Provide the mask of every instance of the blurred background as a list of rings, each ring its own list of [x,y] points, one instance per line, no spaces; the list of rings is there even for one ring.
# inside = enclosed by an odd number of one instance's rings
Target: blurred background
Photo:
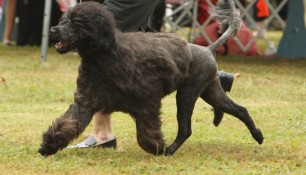
[[[300,48],[305,42],[303,41],[299,44],[298,40],[306,40],[305,23],[305,0],[234,0],[237,8],[239,8],[244,22],[239,34],[234,38],[227,41],[222,47],[218,49],[218,54],[225,55],[233,55],[278,57],[297,58],[306,57],[304,52],[291,49],[292,45],[287,38],[296,37],[294,47],[297,50],[304,50]],[[23,46],[27,45],[34,46],[41,46],[44,42],[42,38],[47,34],[43,34],[43,29],[51,26],[56,25],[63,12],[64,12],[78,2],[75,0],[49,0],[45,1],[39,0],[0,0],[0,38],[5,46]],[[218,38],[218,32],[219,26],[209,15],[209,8],[215,4],[218,0],[160,0],[154,12],[153,25],[154,30],[162,32],[175,32],[186,38],[190,42],[206,46]],[[282,38],[282,47],[286,48],[284,52],[277,53]],[[45,2],[51,2],[50,8],[46,8]],[[48,15],[48,24],[44,23]],[[290,20],[289,15],[296,16]],[[283,37],[286,30],[287,32],[287,37]],[[289,10],[289,3],[293,4]],[[104,0],[97,0],[102,3]]]

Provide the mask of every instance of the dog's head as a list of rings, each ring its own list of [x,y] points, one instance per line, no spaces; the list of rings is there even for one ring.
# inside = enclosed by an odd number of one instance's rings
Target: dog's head
[[[114,19],[111,13],[99,3],[89,1],[78,4],[64,13],[59,22],[58,26],[51,27],[50,32],[50,38],[58,43],[54,44],[56,49],[59,53],[63,54],[75,49],[84,49],[105,50],[109,49],[114,41],[115,24]]]

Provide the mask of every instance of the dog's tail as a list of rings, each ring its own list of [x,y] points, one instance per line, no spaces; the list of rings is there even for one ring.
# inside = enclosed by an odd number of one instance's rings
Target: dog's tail
[[[220,25],[220,33],[223,33],[222,36],[210,45],[207,47],[213,52],[215,52],[217,48],[221,46],[230,36],[234,36],[238,33],[242,23],[242,21],[240,17],[240,13],[235,7],[234,1],[232,0],[219,0],[216,6],[214,7],[210,10],[210,14]]]

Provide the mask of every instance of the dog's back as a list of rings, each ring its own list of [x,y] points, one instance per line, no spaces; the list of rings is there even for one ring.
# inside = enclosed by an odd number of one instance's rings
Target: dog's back
[[[191,52],[188,46],[188,42],[184,39],[176,34],[166,33],[152,33],[134,32],[131,33],[118,33],[116,38],[119,42],[118,44],[122,50],[116,50],[124,52],[128,51],[133,53],[139,59],[166,59],[167,61],[174,62],[180,66],[179,62],[184,62],[184,66],[185,68],[185,63],[191,62]],[[177,59],[172,60],[172,56],[176,55]],[[184,68],[181,67],[182,71]]]
[[[118,33],[116,37],[119,42],[116,47],[116,53],[123,55],[124,61],[129,62],[129,64],[133,63],[135,67],[132,68],[141,75],[143,79],[142,81],[146,81],[150,76],[154,75],[156,79],[163,79],[167,78],[164,84],[168,84],[170,87],[164,87],[167,92],[172,91],[176,89],[181,79],[182,79],[188,75],[190,62],[192,61],[192,54],[188,42],[175,34],[153,33],[134,32],[132,33]]]

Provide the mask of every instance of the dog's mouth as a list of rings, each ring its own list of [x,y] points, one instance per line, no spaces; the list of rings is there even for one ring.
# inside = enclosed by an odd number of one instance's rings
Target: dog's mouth
[[[55,44],[55,49],[56,47],[57,52],[62,53],[60,54],[66,53],[76,48],[77,42],[78,41],[72,40],[63,40],[65,41],[61,41]]]

